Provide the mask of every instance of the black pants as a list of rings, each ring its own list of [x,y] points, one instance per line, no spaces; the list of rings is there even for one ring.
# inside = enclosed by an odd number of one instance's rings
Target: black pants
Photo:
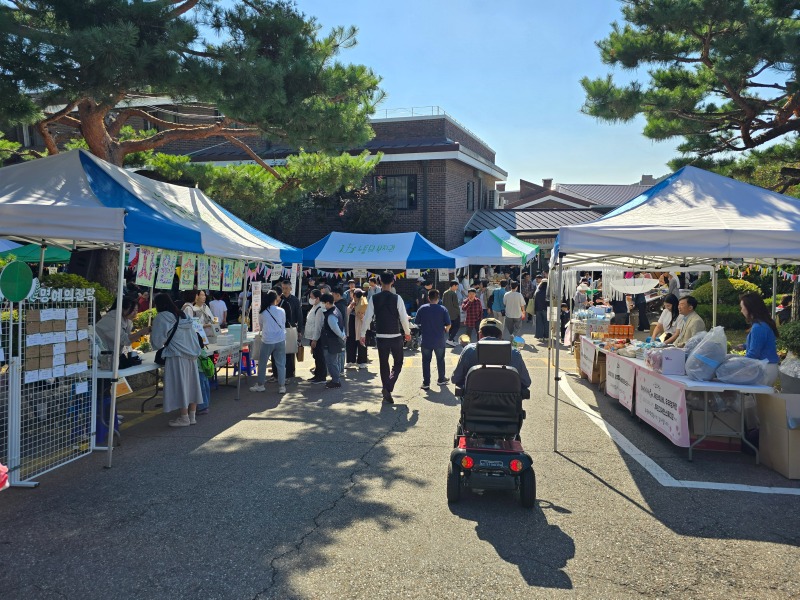
[[[403,366],[403,351],[404,339],[402,335],[390,338],[377,337],[377,346],[380,369],[380,375],[383,388],[389,392],[392,392]],[[393,363],[391,369],[389,366],[389,358],[391,354]]]
[[[638,309],[639,321],[638,327],[640,331],[649,331],[650,327],[649,320],[647,316],[647,302],[635,305]]]
[[[449,341],[454,341],[458,333],[460,326],[460,317],[454,318],[456,319],[451,318],[451,327],[448,334]]]
[[[324,352],[321,345],[318,341],[312,352],[312,356],[314,359],[315,364],[314,369],[314,377],[317,379],[325,379],[327,376],[327,369],[324,357]]]
[[[362,364],[367,362],[367,350],[366,346],[360,344],[359,339],[349,335],[346,340],[346,363],[355,363]]]
[[[286,378],[295,377],[295,355],[286,353],[286,359],[285,364]],[[273,357],[271,357],[271,372],[272,376],[277,376]]]

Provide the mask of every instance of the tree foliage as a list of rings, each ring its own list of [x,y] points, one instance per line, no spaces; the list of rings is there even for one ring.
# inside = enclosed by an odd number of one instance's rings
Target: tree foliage
[[[684,161],[706,166],[701,160],[721,153],[747,151],[800,130],[800,0],[622,0],[624,24],[613,23],[610,35],[598,43],[603,63],[629,70],[648,68],[649,82],[617,85],[611,75],[597,79],[583,78],[581,83],[587,95],[582,111],[604,121],[629,121],[640,114],[646,118],[645,136],[657,140],[684,138],[679,147]]]
[[[256,165],[248,165],[221,167],[205,164],[191,163],[189,157],[157,154],[150,160],[149,166],[159,178],[169,182],[198,187],[228,210],[254,227],[281,239],[291,240],[292,235],[308,215],[324,215],[324,211],[331,206],[330,198],[338,198],[335,209],[341,213],[350,198],[357,197],[363,181],[379,161],[381,156],[370,158],[367,151],[358,156],[352,156],[346,153],[336,156],[301,152],[288,158],[285,166],[274,167],[279,177],[275,178]],[[377,208],[374,215],[377,223],[383,218]]]
[[[239,138],[244,134],[263,134],[297,147],[328,149],[359,144],[373,135],[367,119],[382,96],[377,75],[363,65],[347,65],[337,60],[341,50],[356,44],[356,29],[339,27],[321,37],[318,23],[300,12],[292,1],[281,0],[234,0],[226,4],[207,0],[0,0],[0,120],[9,123],[35,123],[51,154],[59,151],[49,127],[57,124],[79,130],[93,154],[120,166],[129,154],[160,148],[170,142],[221,136],[249,150]],[[143,111],[130,100],[147,93],[163,95],[178,100],[209,103],[219,108],[220,115],[200,124],[167,122]],[[159,129],[143,137],[124,138],[121,131],[132,117],[142,117]]]

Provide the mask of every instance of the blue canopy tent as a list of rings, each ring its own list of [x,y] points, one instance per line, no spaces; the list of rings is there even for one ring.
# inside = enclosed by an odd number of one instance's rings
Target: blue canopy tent
[[[406,269],[410,268],[429,269],[433,268],[454,269],[469,265],[468,259],[460,257],[437,246],[416,232],[385,234],[358,234],[339,232],[332,232],[321,240],[303,249],[303,266],[318,268],[331,268]]]

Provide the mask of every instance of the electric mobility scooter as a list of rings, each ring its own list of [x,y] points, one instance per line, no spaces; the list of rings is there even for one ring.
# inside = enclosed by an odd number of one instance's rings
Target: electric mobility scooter
[[[523,450],[519,433],[526,413],[522,408],[522,400],[529,397],[529,391],[522,388],[518,371],[511,366],[512,347],[510,341],[482,340],[477,343],[478,364],[468,371],[464,389],[456,388],[456,396],[461,397],[461,413],[454,440],[454,448],[451,453],[447,479],[447,500],[451,503],[458,502],[463,488],[484,489],[502,489],[518,491],[521,503],[526,509],[535,506],[536,484],[532,458]]]

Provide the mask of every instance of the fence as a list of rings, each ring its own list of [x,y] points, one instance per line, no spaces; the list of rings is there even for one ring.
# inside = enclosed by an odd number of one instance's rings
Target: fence
[[[95,316],[94,299],[69,294],[66,299],[59,293],[53,301],[22,302],[8,307],[8,318],[3,319],[0,340],[6,363],[0,376],[0,453],[4,449],[12,485],[30,485],[33,478],[90,453],[95,445],[95,413],[96,364],[92,364],[90,348]]]

